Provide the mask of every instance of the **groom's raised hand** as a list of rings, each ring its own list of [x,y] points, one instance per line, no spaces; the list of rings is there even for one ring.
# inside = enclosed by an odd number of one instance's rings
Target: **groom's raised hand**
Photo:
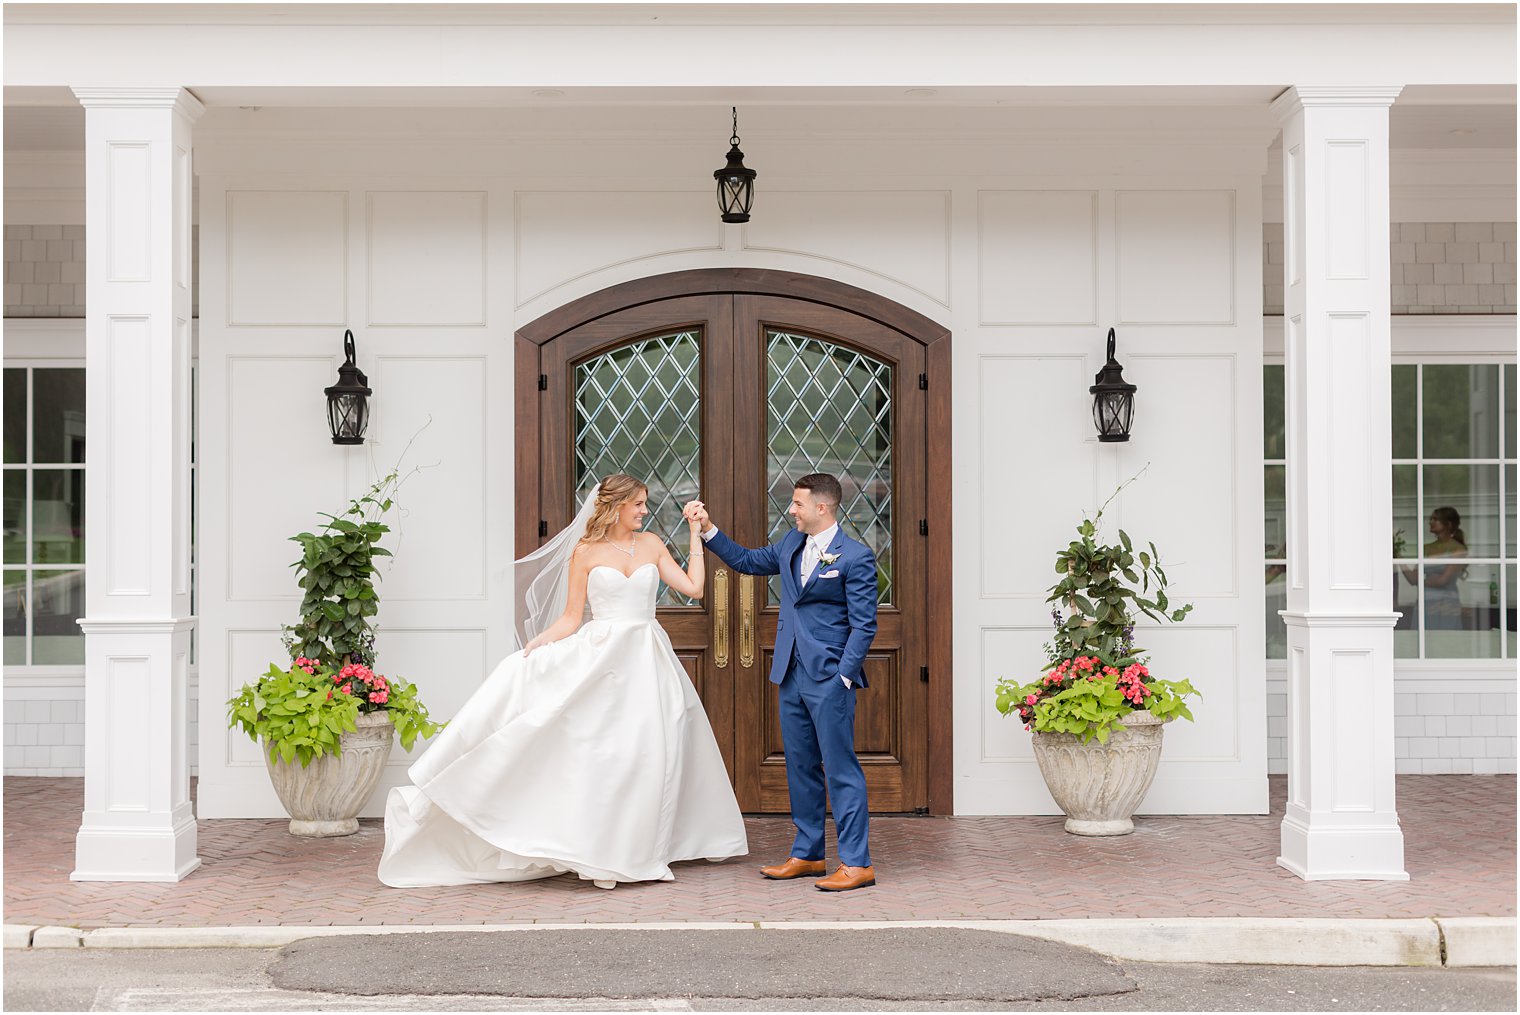
[[[683,516],[689,520],[695,521],[698,525],[700,530],[705,532],[712,524],[704,503],[698,500],[694,500],[687,503],[683,509]]]

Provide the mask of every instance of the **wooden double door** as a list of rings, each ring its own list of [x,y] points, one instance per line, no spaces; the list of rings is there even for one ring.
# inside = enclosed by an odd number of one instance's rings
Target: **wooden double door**
[[[873,812],[922,812],[929,806],[930,751],[928,525],[927,489],[932,436],[926,409],[926,355],[923,340],[858,311],[793,296],[750,292],[702,292],[638,301],[638,287],[625,286],[574,314],[551,315],[518,334],[518,553],[525,553],[569,521],[583,496],[605,474],[625,471],[650,485],[650,529],[660,534],[683,564],[689,542],[680,507],[691,498],[704,500],[716,524],[743,545],[760,546],[779,539],[793,525],[786,513],[796,478],[811,472],[832,472],[845,488],[840,521],[845,533],[871,546],[878,559],[879,628],[865,664],[869,687],[857,696],[856,748],[866,774]],[[706,596],[695,603],[662,586],[657,615],[704,704],[744,812],[786,813],[789,805],[776,691],[767,679],[774,649],[780,590],[779,579],[741,575],[709,553]]]

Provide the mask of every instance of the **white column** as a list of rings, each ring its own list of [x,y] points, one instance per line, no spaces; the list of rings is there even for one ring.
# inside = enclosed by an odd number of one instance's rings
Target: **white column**
[[[74,91],[86,110],[86,188],[87,552],[85,639],[85,805],[76,845],[74,880],[177,881],[198,867],[196,824],[190,801],[187,753],[187,677],[191,629],[190,588],[191,132],[203,106],[179,88],[79,88]]]
[[[1288,587],[1287,599],[1289,750],[1288,798],[1278,863],[1306,880],[1353,879],[1405,880],[1402,834],[1395,809],[1391,495],[1389,219],[1389,108],[1399,92],[1397,87],[1297,87],[1273,103],[1284,125],[1285,306]]]

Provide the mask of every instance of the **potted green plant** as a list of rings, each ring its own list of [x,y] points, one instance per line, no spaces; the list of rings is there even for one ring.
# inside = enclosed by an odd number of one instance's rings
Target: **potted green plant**
[[[390,529],[378,519],[393,506],[392,496],[400,481],[394,469],[338,515],[322,514],[328,520],[319,533],[303,532],[290,538],[302,545],[302,558],[294,563],[304,593],[299,622],[284,629],[284,642],[293,660],[287,665],[272,663],[266,673],[228,700],[229,727],[240,727],[262,747],[275,791],[291,817],[291,833],[310,836],[347,835],[358,830],[357,815],[375,788],[398,731],[403,748],[410,751],[418,736],[431,737],[444,725],[432,722],[412,683],[376,673],[373,617],[377,611],[374,559],[390,553],[377,543]]]
[[[1132,833],[1132,816],[1155,777],[1160,758],[1164,724],[1179,716],[1192,720],[1185,698],[1200,693],[1185,679],[1174,681],[1154,677],[1146,664],[1145,650],[1133,643],[1137,613],[1160,623],[1181,623],[1193,606],[1174,606],[1166,596],[1167,579],[1154,543],[1137,552],[1129,535],[1121,529],[1118,544],[1099,544],[1097,536],[1106,502],[1093,518],[1083,518],[1074,541],[1056,555],[1055,568],[1061,579],[1048,590],[1055,636],[1045,645],[1047,660],[1041,679],[1027,683],[1005,677],[996,684],[996,707],[1004,716],[1017,715],[1032,733],[1035,758],[1053,798],[1067,815],[1067,832],[1096,836]]]

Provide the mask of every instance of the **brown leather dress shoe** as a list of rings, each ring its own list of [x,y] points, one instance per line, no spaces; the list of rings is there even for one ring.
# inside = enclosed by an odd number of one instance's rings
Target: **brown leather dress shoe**
[[[784,863],[761,868],[761,872],[764,877],[775,880],[786,880],[804,877],[822,877],[827,872],[824,860],[811,861],[790,857]]]
[[[834,874],[820,880],[816,886],[820,890],[834,892],[848,891],[875,885],[874,866],[852,867],[841,864]]]

